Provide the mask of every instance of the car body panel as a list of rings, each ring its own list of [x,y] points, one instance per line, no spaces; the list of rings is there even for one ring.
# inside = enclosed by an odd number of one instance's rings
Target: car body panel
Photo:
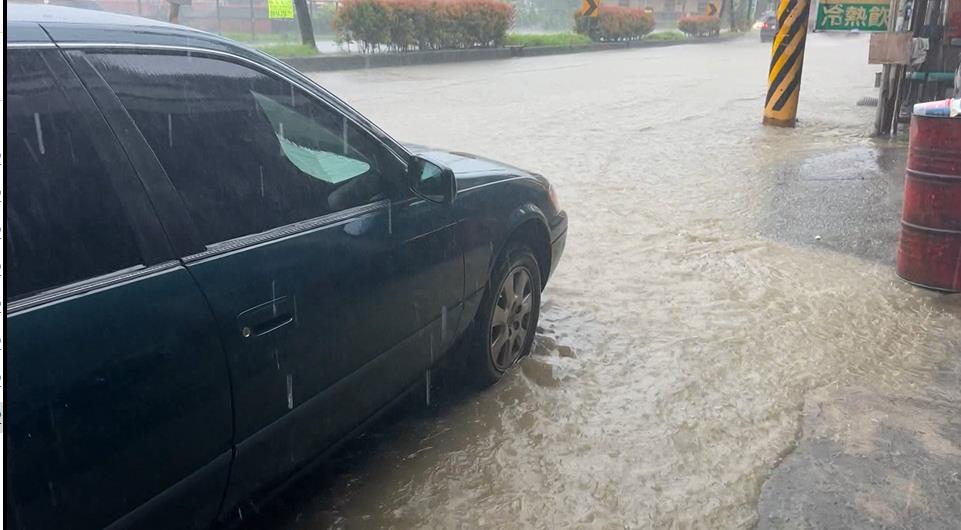
[[[228,477],[232,438],[231,401],[226,359],[213,329],[210,311],[188,272],[175,261],[148,198],[124,152],[112,136],[112,131],[59,52],[51,48],[27,49],[8,49],[8,101],[59,89],[67,106],[54,107],[52,101],[33,117],[40,124],[40,114],[72,111],[75,131],[89,140],[109,174],[83,181],[89,190],[99,177],[113,185],[144,260],[141,265],[73,282],[7,301],[5,455],[11,488],[5,489],[5,501],[20,528],[104,527],[111,524],[141,527],[175,518],[187,526],[206,527],[215,515]],[[21,60],[48,68],[54,82],[45,83],[41,74],[16,79],[12,66]],[[22,149],[7,151],[7,172],[19,171]],[[15,199],[36,182],[25,179],[7,190]],[[181,448],[182,434],[191,433],[191,444]],[[165,497],[162,507],[150,501]],[[7,115],[12,120],[21,107]]]
[[[157,215],[174,258],[164,273],[89,293],[58,308],[57,303],[10,316],[8,401],[14,414],[7,416],[8,461],[16,486],[27,483],[31,502],[8,496],[5,502],[24,513],[45,506],[50,527],[64,526],[56,518],[78,514],[49,504],[68,482],[88,504],[119,491],[109,511],[71,520],[72,527],[170,527],[183,520],[200,527],[216,514],[229,519],[243,500],[275,485],[381,411],[448,351],[452,343],[471,325],[498,255],[511,238],[523,233],[536,249],[547,281],[564,249],[568,218],[550,201],[550,184],[539,175],[473,155],[402,145],[333,95],[278,60],[210,34],[135,17],[30,6],[10,6],[7,39],[15,46],[52,46],[48,32],[81,77],[130,160]],[[242,240],[228,249],[203,247],[164,171],[116,97],[84,58],[85,51],[109,49],[200,51],[255,63],[286,77],[362,127],[406,164],[418,153],[452,169],[458,190],[450,205],[436,204],[405,191],[361,208]],[[148,463],[162,468],[151,481],[131,487],[125,470],[142,469],[122,451],[95,486],[66,475],[42,484],[43,473],[25,479],[23,463],[10,460],[12,454],[55,455],[54,431],[84,440],[74,452],[93,442],[100,461],[119,443],[146,444],[145,432],[155,447],[137,446],[143,454],[164,455],[186,442],[192,449]],[[77,431],[60,430],[56,423],[72,415],[55,407],[86,394],[86,402],[108,412]],[[54,392],[45,382],[60,356],[79,352],[101,364],[96,370],[59,373],[69,391]],[[88,377],[101,373],[133,386],[87,392]],[[99,329],[68,349],[56,346],[83,329]],[[182,416],[176,440],[168,434],[173,409]],[[47,438],[27,443],[22,437],[42,430]],[[138,417],[145,421],[142,431],[129,431]],[[186,395],[167,396],[169,389],[187,390]],[[246,338],[244,328],[265,325]],[[114,414],[124,421],[109,426]],[[19,406],[30,414],[19,418]]]
[[[38,23],[34,22],[18,21],[8,21],[6,32],[6,38],[7,44],[37,43],[53,45],[53,43]]]
[[[466,268],[465,273],[466,291],[469,295],[485,288],[497,257],[514,232],[525,223],[532,222],[544,230],[545,242],[549,242],[549,219],[557,215],[547,199],[546,183],[533,175],[504,177],[500,181],[485,183],[459,190],[454,207],[461,222],[458,233],[465,255]],[[549,255],[540,258],[550,262],[556,258]],[[544,283],[548,279],[545,274]]]
[[[21,528],[90,528],[107,526],[199,471],[170,502],[128,520],[132,527],[163,527],[156,522],[179,520],[184,527],[205,528],[213,519],[227,481],[232,433],[229,384],[224,353],[213,331],[211,316],[196,285],[181,266],[175,266],[111,287],[8,315],[5,430],[7,469],[12,486],[6,490]],[[132,472],[138,480],[127,480]]]
[[[222,242],[182,258],[212,307],[223,343],[229,354],[234,396],[237,453],[227,505],[281,481],[307,458],[375,412],[367,404],[388,402],[424,371],[434,355],[440,358],[452,336],[445,332],[448,319],[458,319],[463,289],[463,261],[454,241],[449,209],[417,199],[408,189],[402,196]],[[314,399],[335,384],[357,372],[363,375],[364,398],[353,406],[331,406]],[[90,52],[87,68],[104,66],[105,53],[125,55],[126,64],[152,49],[111,50],[95,45],[87,49],[70,49],[71,56]],[[150,99],[148,87],[139,88],[137,71],[126,69],[121,77],[127,99],[161,101],[162,94]],[[309,426],[299,423],[308,416],[291,412],[310,402],[309,409],[336,410],[338,414],[313,415]],[[182,207],[160,215],[168,227],[184,216]],[[302,436],[303,430],[322,429],[326,436]],[[373,363],[380,356],[389,354],[394,363]],[[403,188],[403,175],[394,175],[394,188]],[[141,136],[136,151],[150,150]],[[116,80],[115,73],[100,72],[103,78]],[[231,57],[211,56],[212,61],[231,61]],[[176,48],[164,48],[162,54],[176,53]],[[171,187],[169,180],[155,187]],[[178,249],[189,245],[175,240]],[[76,64],[85,58],[73,57]]]
[[[457,238],[463,248],[465,264],[465,297],[464,312],[468,323],[473,318],[496,259],[506,243],[519,227],[528,222],[544,227],[549,244],[546,248],[546,264],[542,264],[542,281],[545,286],[564,250],[568,223],[566,213],[557,210],[548,198],[550,194],[550,183],[540,175],[499,162],[467,153],[442,150],[409,143],[404,145],[411,154],[426,156],[432,161],[446,165],[455,174],[457,193],[452,205],[458,222]]]

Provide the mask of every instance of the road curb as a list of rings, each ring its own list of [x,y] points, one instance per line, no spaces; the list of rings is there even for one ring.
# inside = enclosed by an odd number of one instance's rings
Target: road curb
[[[745,36],[741,33],[712,37],[694,38],[677,41],[652,41],[608,42],[569,46],[511,46],[500,48],[481,48],[370,54],[330,55],[281,59],[286,63],[302,71],[313,72],[423,65],[517,58],[643,48],[655,48],[672,46],[721,42]]]

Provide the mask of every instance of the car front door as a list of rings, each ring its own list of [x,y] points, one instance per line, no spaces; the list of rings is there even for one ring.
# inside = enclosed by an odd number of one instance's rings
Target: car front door
[[[176,260],[131,163],[88,94],[57,49],[8,49],[6,57],[7,136],[4,243],[5,321],[5,519],[12,528],[206,528],[214,521],[226,487],[232,448],[231,401],[226,360],[207,302],[186,269]]]
[[[429,362],[430,344],[441,344],[442,306],[424,308],[417,319],[413,283],[424,282],[419,292],[429,293],[431,277],[440,277],[457,289],[431,298],[456,306],[462,291],[462,260],[453,245],[452,230],[445,224],[413,223],[404,159],[306,87],[241,58],[192,52],[97,53],[88,50],[85,59],[99,71],[128,111],[183,200],[185,211],[196,227],[203,247],[181,257],[211,304],[229,355],[234,395],[237,454],[226,507],[291,471],[366,419],[417,379]],[[393,217],[395,203],[405,205],[399,218],[411,221],[398,228]],[[420,241],[444,245],[424,255]]]

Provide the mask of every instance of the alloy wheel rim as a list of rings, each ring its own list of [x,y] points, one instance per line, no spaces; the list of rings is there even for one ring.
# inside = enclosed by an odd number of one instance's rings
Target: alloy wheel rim
[[[520,356],[530,332],[531,316],[533,308],[533,292],[530,272],[524,267],[517,267],[510,271],[500,287],[493,306],[489,339],[491,360],[496,369],[502,372],[509,368]]]

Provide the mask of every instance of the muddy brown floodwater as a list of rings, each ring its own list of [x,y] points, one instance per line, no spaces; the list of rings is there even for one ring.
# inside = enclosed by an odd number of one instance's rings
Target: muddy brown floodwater
[[[320,74],[313,76],[400,140],[476,153],[540,172],[554,181],[571,222],[566,255],[547,289],[535,352],[497,386],[477,394],[449,388],[431,409],[409,405],[337,454],[332,463],[288,490],[254,525],[261,527],[307,529],[334,527],[464,528],[745,528],[756,524],[760,489],[781,459],[795,448],[805,396],[815,389],[855,387],[896,395],[918,395],[961,403],[958,385],[932,383],[959,376],[945,370],[961,352],[961,311],[956,301],[907,286],[896,278],[892,269],[904,146],[869,139],[874,108],[854,106],[860,97],[873,95],[874,67],[866,66],[867,38],[812,36],[809,41],[797,130],[766,129],[759,126],[769,49],[752,38],[723,43],[437,66]]]

